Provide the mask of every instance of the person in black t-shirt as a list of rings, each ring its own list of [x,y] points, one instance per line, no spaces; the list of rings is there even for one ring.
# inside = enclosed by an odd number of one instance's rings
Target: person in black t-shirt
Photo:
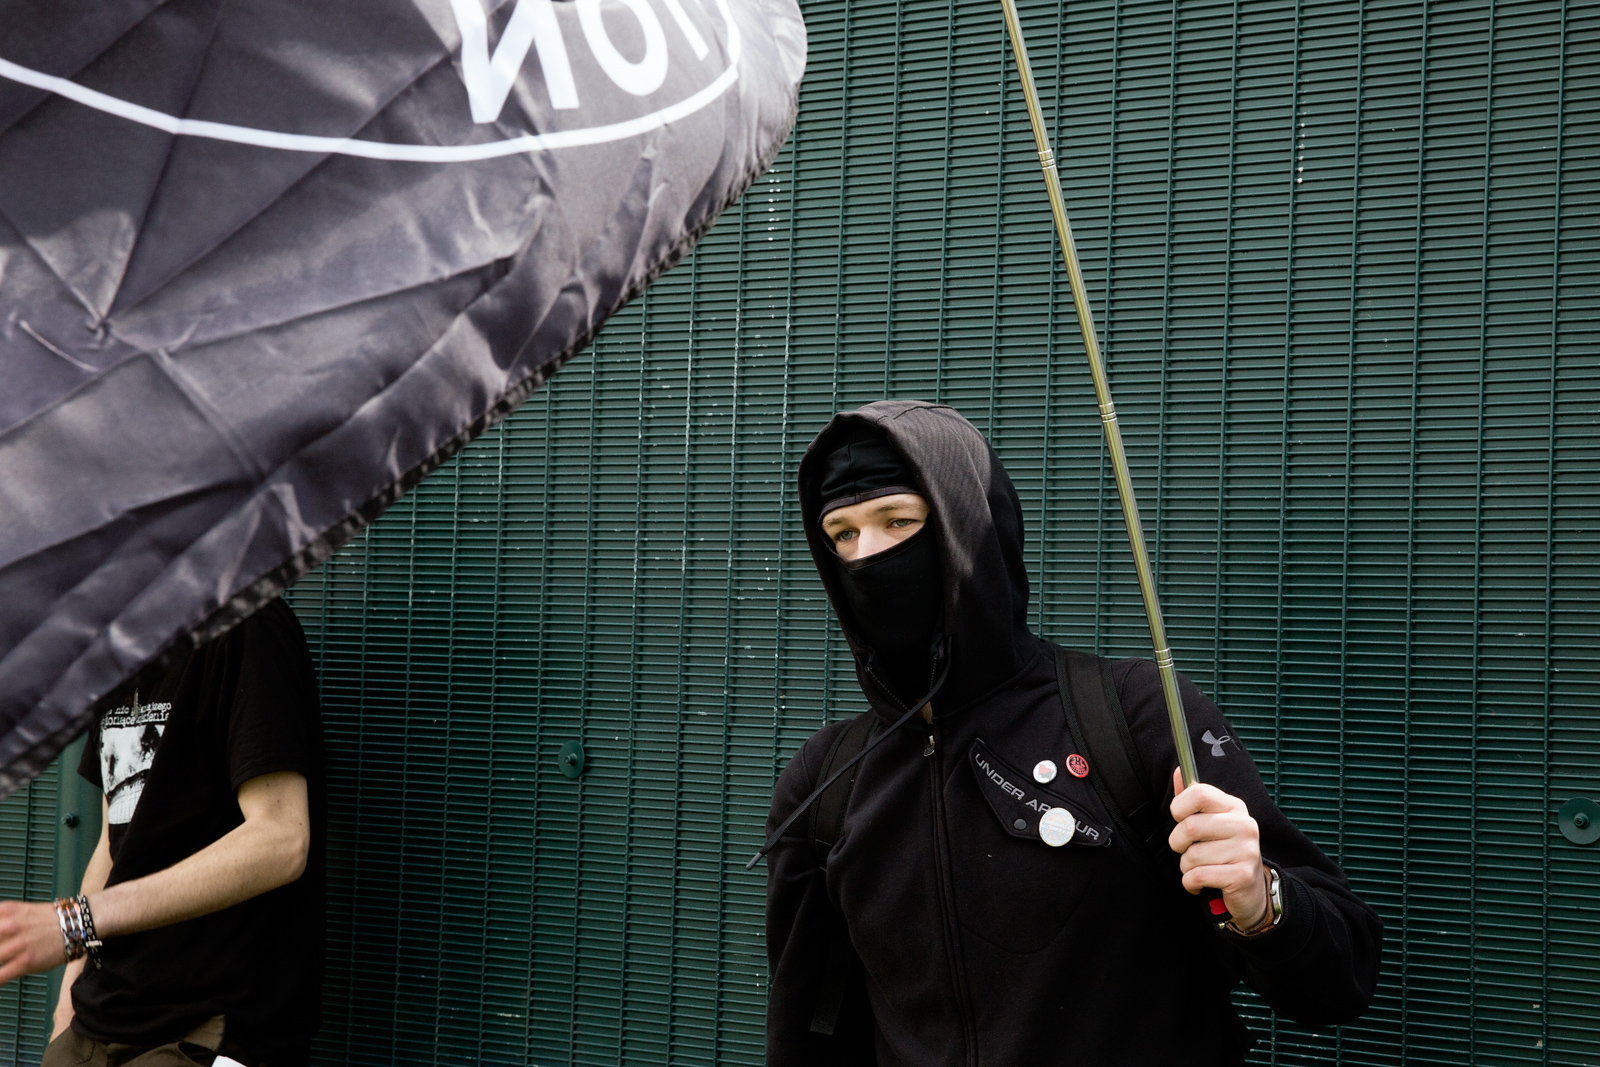
[[[324,938],[323,777],[321,726],[311,657],[297,619],[281,600],[275,600],[216,641],[177,656],[167,668],[107,698],[78,772],[105,791],[105,827],[80,889],[100,945],[98,965],[80,958],[68,963],[44,1067],[82,1063],[155,1065],[235,1060],[249,1067],[290,1067],[308,1062],[310,1042],[318,1026]],[[0,983],[60,965],[66,952],[61,911],[72,917],[71,901],[56,904],[0,902]]]

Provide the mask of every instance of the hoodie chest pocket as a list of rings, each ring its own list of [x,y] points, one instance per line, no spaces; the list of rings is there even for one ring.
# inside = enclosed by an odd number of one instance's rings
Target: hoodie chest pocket
[[[1054,783],[1062,776],[1054,761],[1041,761],[1028,777],[997,755],[980,739],[975,739],[969,751],[968,758],[981,794],[1008,834],[1019,839],[1038,841],[1051,848],[1073,844],[1082,847],[1107,847],[1111,840],[1111,830],[1099,812],[1098,800],[1091,806],[1081,790],[1076,797],[1068,797],[1063,790],[1047,788],[1039,779]]]
[[[1114,905],[1123,865],[1112,843],[1113,831],[1092,786],[1060,770],[1052,777],[1049,767],[1042,767],[1037,777],[1049,778],[1052,789],[1000,756],[981,740],[975,740],[965,757],[971,774],[955,774],[950,783],[949,810],[954,881],[959,919],[964,927],[998,948],[1013,954],[1030,954],[1050,946],[1074,914],[1085,908],[1092,914]]]

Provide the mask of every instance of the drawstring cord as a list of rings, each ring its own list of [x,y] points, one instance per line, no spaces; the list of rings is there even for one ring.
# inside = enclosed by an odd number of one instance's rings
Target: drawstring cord
[[[772,850],[790,827],[834,782],[925,707],[941,687],[948,673],[949,663],[947,659],[928,694],[918,701],[886,730],[870,740],[859,752],[814,789],[808,797],[793,811],[767,839],[765,843],[747,863],[745,869],[750,870]]]

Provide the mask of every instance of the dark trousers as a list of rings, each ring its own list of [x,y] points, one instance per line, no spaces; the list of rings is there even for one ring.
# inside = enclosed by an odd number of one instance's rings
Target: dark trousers
[[[210,1067],[222,1043],[224,1032],[224,1018],[216,1015],[176,1041],[154,1046],[147,1046],[100,1042],[78,1033],[70,1027],[50,1043],[43,1056],[41,1067]]]

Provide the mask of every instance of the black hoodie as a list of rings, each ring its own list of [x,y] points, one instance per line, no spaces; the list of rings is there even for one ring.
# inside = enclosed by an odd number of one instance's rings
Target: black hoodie
[[[798,819],[769,854],[767,928],[771,982],[767,1024],[770,1067],[871,1063],[912,1067],[1047,1067],[1054,1064],[1240,1064],[1251,1039],[1230,1005],[1229,991],[1243,979],[1283,1015],[1308,1024],[1353,1020],[1371,999],[1378,968],[1382,926],[1335,865],[1274,804],[1236,733],[1213,704],[1185,679],[1181,687],[1202,779],[1245,801],[1259,825],[1264,859],[1280,871],[1286,904],[1280,925],[1256,939],[1220,932],[1179,884],[1176,863],[1163,867],[1118,834],[1090,784],[1065,769],[1072,747],[1049,649],[1028,630],[1021,510],[1009,477],[981,434],[950,407],[886,400],[836,417],[810,446],[799,468],[801,507],[810,548],[856,658],[861,687],[885,728],[905,712],[865,671],[870,652],[854,632],[818,516],[821,464],[852,424],[874,426],[912,465],[931,505],[945,579],[944,648],[949,667],[933,698],[933,726],[916,717],[866,755],[855,781],[840,838],[820,867],[806,836],[809,819]],[[1175,758],[1156,669],[1143,660],[1117,662],[1113,674],[1151,795],[1169,804]],[[1002,779],[1055,798],[1078,814],[1078,834],[1057,849],[1018,829],[984,791]],[[769,834],[813,791],[823,757],[846,724],[839,721],[814,734],[787,766],[774,792]],[[843,921],[858,959],[833,1036],[810,1032],[832,933]],[[1046,758],[1062,769],[1047,786],[1036,787],[1030,769]]]

